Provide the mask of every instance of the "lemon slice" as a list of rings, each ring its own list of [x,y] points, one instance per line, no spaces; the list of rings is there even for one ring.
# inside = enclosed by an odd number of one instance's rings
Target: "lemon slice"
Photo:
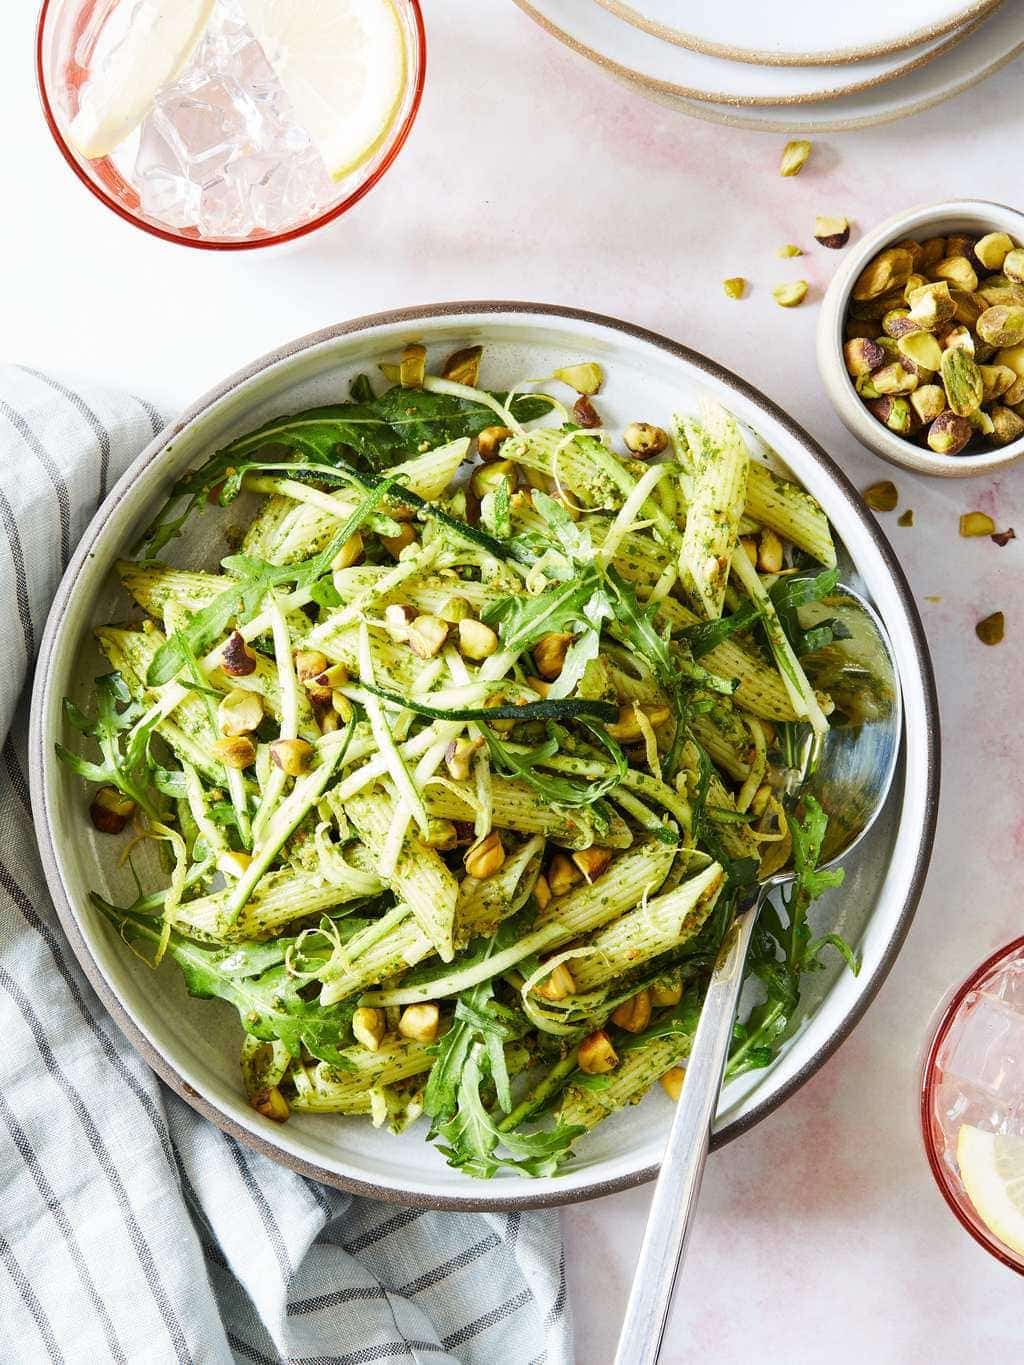
[[[995,1134],[964,1124],[958,1132],[957,1159],[964,1186],[979,1217],[996,1237],[1012,1250],[1024,1257],[1024,1137]]]
[[[297,119],[319,151],[332,177],[338,181],[372,157],[388,133],[400,106],[405,79],[406,55],[402,26],[392,0],[242,0],[246,18],[293,105]]]
[[[71,143],[85,158],[94,159],[108,155],[141,124],[153,106],[157,93],[175,78],[193,52],[204,31],[215,0],[153,0],[149,3],[132,3],[122,0],[103,25],[93,54],[89,79],[83,89],[80,107],[68,130]]]

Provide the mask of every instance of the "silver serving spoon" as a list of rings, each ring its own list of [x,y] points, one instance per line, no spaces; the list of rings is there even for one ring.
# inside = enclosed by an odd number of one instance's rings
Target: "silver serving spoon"
[[[769,892],[793,880],[792,868],[784,868],[762,881],[753,900],[737,916],[718,957],[705,998],[665,1151],[615,1358],[616,1365],[653,1365],[658,1359],[676,1280],[698,1199],[743,979],[745,960],[758,914]],[[864,837],[884,805],[896,767],[902,728],[902,706],[891,648],[883,626],[873,611],[853,590],[841,586],[832,597],[799,610],[804,628],[828,617],[839,618],[850,632],[850,639],[835,642],[804,661],[811,682],[834,698],[838,712],[818,754],[807,749],[788,781],[789,793],[814,794],[830,818],[819,866],[827,866],[847,854]]]

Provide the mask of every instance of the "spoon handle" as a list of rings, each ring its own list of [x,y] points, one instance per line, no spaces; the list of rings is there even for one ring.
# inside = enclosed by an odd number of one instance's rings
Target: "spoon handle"
[[[768,887],[762,886],[753,904],[738,916],[720,954],[707,992],[687,1066],[682,1090],[664,1153],[615,1358],[615,1365],[655,1365],[660,1351],[676,1279],[700,1190],[711,1130],[724,1073],[752,930]]]

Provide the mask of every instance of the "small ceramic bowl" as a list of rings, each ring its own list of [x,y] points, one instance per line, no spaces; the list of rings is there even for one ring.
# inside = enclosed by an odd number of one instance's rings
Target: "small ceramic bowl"
[[[842,353],[843,329],[854,282],[871,259],[888,246],[909,237],[917,239],[960,233],[981,236],[994,231],[1006,232],[1015,242],[1024,243],[1024,212],[986,201],[953,200],[902,212],[863,237],[845,257],[828,288],[821,307],[817,336],[817,353],[820,376],[841,420],[851,433],[869,449],[891,463],[926,474],[956,478],[985,474],[1011,465],[1024,455],[1024,437],[1007,445],[960,456],[938,455],[888,430],[865,408],[846,369]]]

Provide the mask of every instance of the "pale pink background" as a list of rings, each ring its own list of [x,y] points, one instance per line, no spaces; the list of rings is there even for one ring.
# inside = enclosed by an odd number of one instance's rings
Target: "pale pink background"
[[[619,315],[673,335],[729,365],[785,405],[862,485],[893,474],[846,435],[821,392],[814,365],[815,303],[838,258],[819,248],[800,261],[777,261],[774,250],[788,240],[808,245],[815,213],[847,214],[862,230],[904,206],[961,195],[1021,202],[1022,63],[951,104],[892,127],[823,137],[800,178],[782,181],[775,172],[784,137],[694,123],[614,83],[548,38],[507,0],[428,0],[429,71],[421,118],[395,168],[352,216],[295,246],[258,255],[216,256],[172,248],[123,225],[83,191],[59,159],[35,110],[30,55],[34,5],[23,0],[5,18],[0,87],[16,121],[5,126],[4,293],[0,319],[3,358],[88,372],[181,405],[251,358],[292,336],[364,311],[460,297],[514,297],[566,303]],[[1024,854],[1024,740],[1022,736],[1024,467],[982,482],[951,483],[894,473],[914,528],[880,518],[911,575],[935,654],[943,719],[944,793],[933,869],[907,946],[871,1011],[836,1057],[782,1110],[713,1159],[664,1357],[670,1364],[710,1359],[721,1365],[771,1358],[801,1365],[923,1362],[971,1365],[1021,1358],[1021,1282],[973,1244],[941,1203],[925,1164],[914,1108],[921,1050],[940,997],[984,955],[1022,930],[1019,868]],[[564,1217],[581,1365],[609,1363],[650,1196],[643,1190],[570,1210]],[[1023,537],[1006,548],[956,538],[959,513],[981,507]],[[772,284],[803,275],[813,288],[803,308],[783,313],[769,297]],[[1006,643],[988,650],[973,637],[974,621],[999,606],[1007,615]],[[740,273],[754,283],[746,301],[726,301],[719,281]]]

